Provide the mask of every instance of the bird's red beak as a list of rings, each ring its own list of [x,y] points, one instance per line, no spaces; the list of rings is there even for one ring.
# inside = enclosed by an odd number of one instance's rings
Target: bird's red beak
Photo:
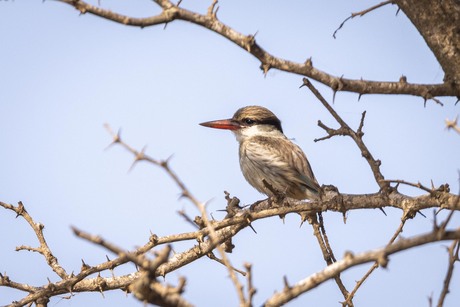
[[[232,131],[240,129],[241,127],[239,124],[234,121],[230,119],[227,119],[223,120],[218,120],[201,123],[199,124],[206,127],[207,127],[219,129],[232,130]]]

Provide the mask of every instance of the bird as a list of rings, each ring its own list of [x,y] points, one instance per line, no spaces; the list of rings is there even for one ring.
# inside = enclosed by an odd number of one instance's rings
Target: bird
[[[232,118],[205,122],[199,124],[211,128],[229,130],[233,132],[239,144],[239,161],[241,170],[248,183],[261,193],[271,197],[284,196],[300,200],[319,200],[320,186],[314,175],[310,164],[305,154],[299,146],[295,144],[284,135],[281,122],[275,114],[265,107],[259,106],[247,106],[238,109]]]

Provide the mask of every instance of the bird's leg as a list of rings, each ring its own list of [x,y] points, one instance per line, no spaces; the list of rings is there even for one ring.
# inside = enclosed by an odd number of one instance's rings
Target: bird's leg
[[[279,204],[281,204],[286,197],[286,193],[277,190],[269,183],[264,179],[262,179],[262,181],[266,189],[267,189],[271,192],[269,198],[268,197],[269,206],[276,205],[274,206],[279,206]]]
[[[270,208],[270,198],[266,198],[268,199],[265,199],[257,201],[250,205],[249,211],[255,212]]]

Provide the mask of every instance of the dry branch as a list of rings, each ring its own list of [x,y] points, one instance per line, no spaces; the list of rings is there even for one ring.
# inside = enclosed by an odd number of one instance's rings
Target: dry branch
[[[303,85],[307,86],[310,90],[323,105],[339,124],[340,128],[335,130],[327,127],[323,124],[317,124],[321,127],[325,129],[329,136],[327,138],[337,135],[346,135],[352,138],[360,150],[362,155],[368,163],[371,169],[375,179],[381,190],[385,191],[389,189],[389,184],[385,182],[384,177],[380,170],[381,161],[375,159],[367,147],[364,143],[362,138],[364,134],[362,130],[364,124],[365,112],[363,112],[359,127],[357,131],[352,130],[349,125],[345,122],[320,93],[307,78],[303,78]]]
[[[13,302],[10,306],[24,306],[34,303],[38,306],[46,306],[50,298],[62,294],[96,291],[101,292],[116,289],[130,290],[142,301],[168,306],[190,306],[180,295],[184,291],[185,279],[180,279],[176,288],[161,284],[156,279],[206,256],[225,265],[234,284],[241,306],[252,306],[253,297],[256,291],[252,283],[251,265],[245,264],[248,288],[245,293],[224,250],[231,251],[233,247],[231,240],[238,232],[260,219],[295,213],[300,215],[302,221],[310,217],[328,267],[290,286],[286,280],[284,290],[274,295],[266,301],[266,306],[277,306],[285,303],[328,280],[334,277],[345,298],[343,305],[353,306],[352,299],[361,284],[377,266],[387,267],[389,256],[400,251],[442,240],[454,240],[449,249],[449,265],[438,305],[442,305],[447,294],[455,263],[458,259],[460,229],[446,230],[454,211],[460,211],[459,197],[450,193],[448,184],[430,188],[400,180],[385,180],[380,170],[380,161],[375,159],[362,140],[365,111],[356,131],[350,128],[308,80],[304,78],[304,82],[339,124],[340,128],[332,129],[321,122],[317,123],[328,135],[318,140],[325,140],[337,135],[345,135],[351,137],[368,163],[380,188],[377,193],[357,195],[341,194],[334,186],[322,186],[321,201],[306,202],[289,199],[277,199],[275,207],[273,200],[260,201],[245,209],[239,207],[237,199],[228,197],[227,215],[221,220],[213,220],[209,218],[204,204],[196,199],[177,175],[169,166],[168,159],[160,161],[146,155],[145,148],[139,151],[128,145],[108,127],[113,139],[113,143],[121,145],[134,155],[133,167],[138,161],[146,161],[162,168],[172,179],[179,188],[183,196],[190,200],[200,212],[200,216],[193,220],[183,213],[184,218],[198,227],[196,231],[169,235],[162,237],[152,234],[144,245],[132,251],[126,251],[99,237],[74,229],[75,234],[114,253],[117,258],[92,266],[84,263],[79,274],[67,274],[46,243],[42,224],[35,222],[20,202],[17,207],[0,201],[0,206],[25,219],[36,235],[39,247],[19,246],[17,251],[30,251],[40,253],[48,264],[61,280],[57,282],[36,286],[15,282],[6,274],[0,274],[0,285],[26,292],[24,298],[17,302]],[[334,92],[347,91],[363,94],[409,94],[440,102],[435,97],[444,96],[460,96],[460,38],[460,14],[456,15],[455,0],[433,2],[428,0],[416,1],[402,0],[394,1],[409,17],[427,42],[446,74],[444,82],[440,84],[409,84],[404,76],[398,82],[389,82],[348,79],[331,75],[314,67],[310,59],[301,64],[277,57],[264,50],[257,42],[254,35],[245,35],[222,23],[217,16],[217,0],[213,1],[205,14],[190,11],[166,0],[154,0],[161,10],[159,14],[144,18],[133,18],[78,0],[57,0],[74,7],[82,14],[87,13],[122,24],[138,27],[165,25],[176,20],[190,22],[221,35],[258,59],[265,74],[272,68],[304,76],[329,86]],[[344,214],[350,210],[365,209],[380,209],[393,206],[403,211],[401,225],[385,247],[354,255],[348,252],[342,260],[337,261],[328,240],[322,220],[314,220],[327,210]],[[428,233],[396,241],[406,221],[422,210],[429,208],[452,210],[446,220]],[[349,294],[338,275],[349,268],[367,262],[376,263]],[[129,262],[136,264],[142,271],[122,276],[103,277],[99,274]],[[410,184],[427,193],[416,198],[399,193],[398,184]],[[181,241],[189,241],[194,245],[171,256],[169,244]],[[152,259],[146,254],[162,245],[166,245]],[[447,128],[459,131],[456,121],[446,121]],[[357,14],[362,15],[391,1],[387,1]],[[220,252],[221,260],[213,255],[216,249]],[[433,5],[433,11],[419,9]]]
[[[455,96],[460,97],[460,82],[456,82],[453,77],[440,84],[417,84],[399,80],[394,82],[351,79],[335,76],[314,67],[310,59],[302,63],[298,63],[277,57],[264,50],[256,41],[254,35],[245,35],[238,32],[218,19],[215,13],[209,14],[202,14],[182,8],[168,0],[157,0],[153,1],[163,10],[158,15],[142,18],[135,18],[104,9],[79,0],[56,0],[72,6],[82,14],[87,13],[122,24],[141,28],[160,25],[165,25],[176,20],[187,21],[212,31],[229,40],[255,57],[261,62],[260,66],[265,74],[272,68],[304,76],[325,84],[335,92],[340,91],[356,92],[361,95],[366,94],[402,94],[418,96],[426,100],[434,99],[441,96]],[[460,62],[460,54],[453,52],[449,59],[455,62]],[[210,11],[214,12],[214,2]],[[432,50],[436,48],[440,47],[432,45]],[[436,18],[433,22],[439,22]],[[446,71],[443,62],[442,66]]]
[[[418,246],[428,244],[434,242],[448,240],[456,240],[460,238],[460,229],[449,231],[444,231],[440,232],[436,230],[429,233],[406,239],[401,239],[393,244],[384,248],[354,255],[350,252],[346,254],[344,258],[330,265],[323,270],[314,274],[279,293],[274,295],[265,302],[264,306],[279,306],[289,301],[307,291],[316,287],[320,284],[330,279],[349,268],[365,263],[374,261],[378,262],[380,266],[385,267],[388,265],[388,256],[401,251]]]
[[[443,307],[444,303],[446,297],[449,292],[449,288],[450,284],[453,274],[455,262],[460,261],[459,256],[460,244],[460,240],[454,240],[448,249],[448,267],[447,271],[446,276],[443,283],[443,288],[437,304],[438,307]]]
[[[362,195],[353,195],[341,194],[330,187],[324,187],[325,193],[322,201],[314,202],[306,202],[285,198],[279,206],[273,207],[271,201],[267,200],[259,202],[248,208],[239,210],[236,214],[221,221],[211,221],[212,228],[216,235],[217,241],[208,239],[203,240],[200,244],[173,256],[155,270],[155,276],[163,276],[209,254],[220,244],[224,243],[253,222],[261,219],[293,213],[301,215],[305,213],[314,214],[315,212],[334,211],[342,213],[349,210],[378,208],[389,206],[401,209],[409,217],[413,217],[417,211],[427,208],[444,208],[458,211],[458,196],[451,194],[447,191],[442,191],[417,197],[409,197],[394,191],[387,197],[382,197],[381,193]],[[134,251],[120,255],[116,258],[93,266],[88,266],[76,275],[70,275],[58,282],[36,287],[17,283],[10,280],[8,276],[2,275],[0,281],[0,285],[24,291],[31,293],[11,306],[23,306],[43,298],[49,298],[57,295],[81,292],[96,292],[117,289],[125,289],[141,275],[137,273],[115,277],[104,277],[88,278],[90,275],[111,269],[130,261],[128,254],[140,255],[145,253],[157,246],[185,240],[196,240],[210,235],[212,229],[205,227],[197,231],[160,237],[152,235],[147,243]],[[0,207],[17,212],[19,208],[0,201]],[[443,235],[438,238],[444,240],[451,237]],[[370,258],[366,262],[378,259]],[[102,242],[98,239],[93,239],[97,242]],[[413,246],[407,244],[407,249]],[[249,302],[250,296],[245,301]]]
[[[371,12],[388,4],[392,4],[392,1],[384,1],[367,9],[357,12],[353,13],[343,21],[335,31],[334,30],[333,37],[336,38],[336,35],[340,29],[344,26],[346,22],[356,17],[362,17],[367,14]]]

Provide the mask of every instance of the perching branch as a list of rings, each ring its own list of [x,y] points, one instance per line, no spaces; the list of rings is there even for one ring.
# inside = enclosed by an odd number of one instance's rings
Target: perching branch
[[[387,205],[379,194],[365,196],[339,194],[333,191],[326,191],[324,202],[309,202],[307,207],[305,202],[289,199],[285,199],[279,207],[271,208],[268,200],[257,203],[247,209],[243,209],[232,217],[219,221],[212,221],[212,226],[218,238],[218,242],[213,242],[209,239],[202,240],[200,244],[182,252],[176,254],[158,267],[155,272],[155,276],[163,276],[208,254],[216,247],[214,243],[221,244],[235,235],[241,230],[260,219],[293,213],[297,213],[302,216],[302,212],[312,213],[327,210],[342,212],[353,209],[378,208]],[[100,277],[88,278],[90,275],[107,270],[111,270],[115,267],[131,261],[127,255],[140,255],[145,253],[157,246],[185,240],[195,240],[209,236],[210,230],[206,227],[197,231],[161,237],[153,235],[145,245],[131,252],[124,253],[116,258],[93,266],[86,266],[76,275],[71,275],[61,281],[37,287],[14,283],[7,275],[2,275],[0,279],[0,285],[28,292],[27,296],[13,305],[16,306],[23,306],[44,297],[49,298],[58,295],[69,293],[100,291],[105,291],[113,289],[124,289],[139,277],[139,273],[107,278]],[[401,208],[405,212],[415,212],[424,208],[439,207],[438,201],[442,201],[443,207],[458,211],[460,208],[454,208],[457,204],[458,196],[443,192],[436,197],[429,195],[412,198],[401,195],[392,195],[390,199],[395,207]],[[1,207],[15,211],[11,205],[0,202]],[[98,238],[95,242],[101,242]]]
[[[321,201],[307,202],[290,199],[283,199],[279,206],[273,207],[271,201],[267,200],[258,202],[245,209],[240,208],[237,202],[227,196],[229,204],[226,217],[219,221],[210,220],[206,223],[201,219],[195,220],[200,229],[193,232],[176,234],[162,237],[151,235],[147,243],[133,251],[121,253],[96,236],[91,240],[117,253],[117,258],[92,266],[84,264],[80,273],[76,275],[67,275],[58,282],[40,286],[32,286],[11,281],[7,274],[0,276],[0,286],[8,287],[27,292],[27,296],[12,305],[22,306],[39,301],[45,301],[53,296],[71,293],[96,291],[100,292],[115,289],[125,289],[142,276],[138,273],[120,276],[88,278],[90,275],[109,270],[138,258],[154,248],[166,244],[182,241],[198,241],[199,245],[177,253],[155,269],[154,277],[163,276],[211,253],[215,248],[228,241],[240,231],[258,220],[275,216],[283,216],[289,213],[295,213],[300,215],[301,221],[305,221],[305,216],[329,210],[343,214],[349,210],[362,209],[375,209],[391,206],[403,210],[404,216],[410,218],[414,217],[416,212],[428,208],[441,208],[459,211],[458,196],[449,193],[448,187],[444,185],[428,194],[415,197],[406,196],[394,190],[388,195],[384,197],[381,192],[373,194],[357,195],[340,194],[333,186],[323,186],[323,195]],[[17,207],[0,202],[0,206],[13,211],[21,217],[26,218],[38,237],[44,235],[37,229],[43,229],[39,223],[34,222],[22,205]],[[164,168],[168,165],[146,156],[143,152],[134,151],[136,161],[144,160]],[[247,296],[243,294],[240,303],[246,306],[250,305],[253,291],[248,291]],[[114,139],[116,143],[124,144],[118,134]],[[442,224],[440,228],[444,231],[447,224]],[[51,260],[49,266],[56,266]],[[186,190],[184,195],[192,195]],[[225,265],[233,272],[233,267]],[[168,174],[175,174],[169,169]],[[241,286],[237,291],[243,291]],[[37,250],[35,247],[28,250]]]

